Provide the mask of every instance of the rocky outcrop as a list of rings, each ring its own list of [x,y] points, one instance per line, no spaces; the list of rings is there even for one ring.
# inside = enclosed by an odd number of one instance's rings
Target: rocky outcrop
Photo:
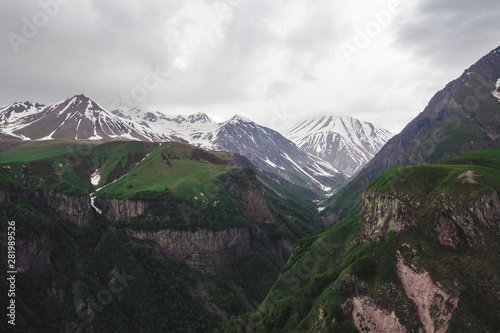
[[[437,238],[442,245],[455,247],[462,242],[470,245],[476,242],[481,242],[483,238],[477,223],[492,230],[500,226],[500,200],[497,192],[483,195],[475,199],[471,198],[455,198],[443,193],[436,197],[428,196],[421,201],[404,193],[391,192],[387,193],[380,193],[375,190],[367,190],[363,195],[363,207],[361,231],[362,243],[375,240],[393,230],[398,232],[403,230],[410,225],[418,226],[423,223],[430,223],[437,232]],[[424,215],[414,213],[419,207]]]
[[[123,199],[112,199],[101,197],[96,197],[95,204],[102,209],[104,215],[107,220],[129,220],[146,214],[146,211],[149,206],[148,202],[143,200]]]
[[[375,240],[393,230],[398,232],[403,230],[410,225],[415,223],[411,216],[410,211],[413,207],[418,207],[421,203],[416,199],[405,194],[393,193],[388,193],[380,194],[374,191],[366,191],[363,195],[363,213],[361,231],[362,241],[367,242],[371,240]]]
[[[490,194],[485,194],[473,200],[462,201],[456,200],[448,195],[442,194],[437,201],[437,219],[436,229],[438,232],[438,240],[443,245],[455,247],[461,242],[471,245],[475,243],[484,241],[484,236],[481,232],[480,225],[487,228],[491,232],[495,232],[500,225],[500,201],[497,191]]]
[[[21,200],[29,198],[30,194],[30,192],[29,191],[15,190],[0,190],[0,204],[17,200]]]
[[[481,196],[478,200],[470,204],[468,208],[467,208],[469,212],[478,218],[484,225],[488,226],[499,225],[500,223],[500,202],[498,192],[494,192],[489,195],[485,195]]]
[[[379,307],[376,305],[374,300],[367,296],[356,296],[351,299],[352,307],[353,305],[352,316],[353,321],[359,332],[363,332],[398,333],[405,333],[406,329],[399,321],[394,311],[390,311]]]
[[[153,253],[157,258],[164,258],[185,264],[192,268],[205,273],[216,275],[227,273],[230,270],[231,264],[240,258],[250,253],[250,233],[248,228],[238,228],[234,227],[216,231],[203,229],[199,229],[195,231],[184,231],[167,229],[158,231],[149,231],[127,230],[128,235],[137,239],[151,241],[155,243],[155,247]]]
[[[84,196],[70,195],[55,191],[39,190],[34,191],[15,189],[16,190],[4,191],[0,191],[0,203],[4,203],[19,200],[26,200],[34,197],[38,199],[54,210],[63,220],[70,222],[80,227],[90,225],[94,220],[94,215],[89,196]]]
[[[444,333],[447,331],[451,317],[458,304],[459,299],[453,296],[441,285],[437,282],[433,281],[427,272],[423,270],[418,270],[405,264],[404,259],[398,251],[397,256],[397,274],[404,288],[406,294],[415,304],[417,308],[418,316],[424,327],[426,333]]]
[[[60,192],[50,191],[44,191],[38,190],[34,192],[36,197],[47,204],[51,208],[64,220],[72,223],[80,227],[90,225],[94,220],[94,215],[89,196],[82,196],[68,195]]]
[[[473,215],[466,211],[462,205],[454,200],[449,196],[445,194],[441,194],[437,200],[437,205],[433,220],[437,221],[435,227],[438,233],[438,241],[443,245],[455,247],[462,241],[470,245],[471,243],[480,239],[479,232],[474,224]]]

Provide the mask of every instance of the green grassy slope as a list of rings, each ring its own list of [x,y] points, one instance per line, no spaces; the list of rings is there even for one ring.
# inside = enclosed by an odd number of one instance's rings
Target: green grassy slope
[[[219,176],[239,167],[228,165],[232,161],[226,152],[205,152],[186,144],[178,143],[166,143],[160,146],[156,143],[138,142],[113,142],[102,144],[79,143],[75,142],[44,141],[22,144],[0,153],[1,181],[6,184],[11,183],[23,188],[36,189],[57,189],[73,192],[78,191],[83,194],[92,192],[98,188],[102,188],[98,194],[109,197],[128,198],[141,191],[162,191],[167,187],[175,195],[182,197],[200,195],[200,192],[212,198],[215,190],[215,179]],[[97,168],[101,177],[98,186],[91,185],[91,175]],[[61,183],[67,183],[66,186],[56,187]]]
[[[114,142],[102,144],[94,144],[63,141],[44,141],[40,142],[29,142],[0,153],[0,185],[13,184],[18,187],[32,190],[39,189],[52,189],[73,194],[89,194],[95,189],[91,182],[91,176],[95,169],[99,168],[102,170],[101,183],[110,182],[118,178],[122,173],[126,172],[155,148],[159,144],[143,142]]]
[[[161,191],[168,187],[174,195],[181,197],[192,196],[200,197],[202,192],[205,197],[212,198],[216,186],[214,182],[217,177],[239,167],[223,165],[224,161],[214,154],[206,153],[202,157],[199,149],[186,144],[178,143],[167,143],[156,149],[122,178],[110,185],[98,191],[96,195],[110,197],[129,198],[139,191]]]
[[[481,151],[471,152],[435,165],[428,165],[396,168],[387,172],[367,187],[367,190],[376,190],[380,193],[392,191],[402,191],[413,196],[422,198],[434,194],[439,195],[445,193],[452,195],[464,195],[469,198],[487,192],[492,192],[500,187],[500,149],[490,149]]]
[[[85,143],[74,141],[41,141],[37,142],[27,142],[16,146],[0,153],[0,163],[21,162],[26,162],[54,157],[66,154],[71,154],[81,152],[86,152],[98,145],[93,143]]]

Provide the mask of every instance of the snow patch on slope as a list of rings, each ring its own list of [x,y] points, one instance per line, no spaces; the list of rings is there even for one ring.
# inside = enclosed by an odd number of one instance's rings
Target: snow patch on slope
[[[492,92],[493,96],[495,96],[500,102],[500,78],[499,78],[496,83],[495,88],[496,89]]]
[[[303,169],[291,158],[285,153],[282,153],[282,156],[286,158],[296,169],[298,171],[302,173],[309,178],[315,183],[321,187],[321,189],[327,192],[331,190],[331,188],[326,186],[322,184],[313,177],[307,172]]]
[[[91,183],[93,186],[97,186],[99,183],[101,176],[99,172],[99,170],[95,170],[95,171],[91,176]]]

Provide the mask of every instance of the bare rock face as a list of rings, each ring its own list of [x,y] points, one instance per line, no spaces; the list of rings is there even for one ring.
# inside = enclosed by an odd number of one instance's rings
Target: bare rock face
[[[252,171],[245,171],[244,177],[245,181],[242,182],[230,175],[223,175],[222,182],[232,197],[236,199],[240,206],[240,210],[245,218],[251,219],[266,223],[273,223],[275,220],[270,211],[265,198],[265,191],[263,187],[255,181],[254,183],[247,181],[255,179],[255,173]],[[240,177],[243,175],[237,175]]]
[[[490,195],[486,195],[482,196],[479,200],[473,203],[468,207],[468,211],[472,214],[476,216],[484,225],[489,226],[496,225],[500,224],[500,202],[498,193],[494,191],[494,193]]]
[[[500,225],[500,200],[497,192],[483,195],[477,199],[464,200],[455,198],[443,193],[438,198],[425,198],[421,200],[412,197],[404,193],[393,192],[389,193],[383,193],[367,190],[363,195],[363,207],[361,231],[362,243],[378,239],[392,230],[399,232],[411,225],[417,226],[422,223],[432,223],[433,227],[437,232],[437,239],[443,245],[455,247],[462,242],[468,245],[478,242],[482,242],[483,237],[478,227],[478,222],[493,230]],[[414,209],[426,207],[426,215],[417,217]]]
[[[390,193],[386,194],[380,194],[370,191],[366,191],[363,195],[363,212],[361,232],[363,242],[367,242],[371,240],[375,240],[393,230],[398,232],[403,230],[408,226],[415,223],[414,222],[409,209],[420,206],[420,201],[405,194]]]
[[[444,216],[440,216],[436,228],[439,234],[438,237],[439,242],[443,245],[449,246],[454,248],[459,244],[460,240],[459,232],[457,226],[451,219]]]
[[[367,296],[354,296],[351,301],[353,307],[352,316],[353,321],[359,332],[369,331],[367,332],[393,333],[403,333],[407,332],[406,328],[400,323],[394,311],[390,311],[379,307],[376,305],[374,300]]]
[[[405,264],[404,259],[398,251],[397,256],[397,273],[399,278],[403,285],[406,294],[416,305],[419,317],[424,327],[426,333],[444,333],[447,331],[451,317],[458,304],[459,299],[453,296],[439,283],[432,280],[427,272],[422,270],[418,270]]]
[[[93,209],[91,205],[90,198],[87,196],[82,196],[68,195],[63,193],[52,191],[35,191],[35,196],[39,199],[44,202],[50,207],[55,210],[58,215],[64,220],[72,223],[80,227],[90,225],[94,220]]]
[[[442,194],[437,200],[436,216],[438,216],[435,228],[438,232],[438,239],[441,244],[455,248],[462,241],[470,245],[473,242],[480,239],[480,235],[474,223],[473,215],[463,209],[462,205],[446,194]]]
[[[442,194],[438,201],[438,222],[435,229],[439,232],[438,239],[442,245],[455,247],[461,242],[471,245],[477,242],[483,242],[484,236],[479,229],[480,224],[492,231],[496,230],[500,224],[500,201],[497,191],[490,194],[485,194],[475,200],[466,203],[460,202],[449,196]]]
[[[17,200],[24,200],[35,197],[46,204],[51,208],[64,220],[72,223],[80,227],[90,225],[94,220],[94,215],[89,196],[80,196],[70,195],[59,192],[42,190],[38,190],[33,192],[26,190],[13,190],[11,191],[0,191],[0,203],[10,202]]]
[[[4,203],[13,201],[18,200],[26,199],[29,197],[30,193],[27,191],[13,191],[1,190],[0,193],[0,203]]]
[[[144,215],[149,205],[148,201],[140,200],[118,199],[113,199],[98,197],[95,200],[98,206],[103,208],[103,213],[108,220],[128,220]]]
[[[156,245],[153,254],[158,258],[164,258],[186,264],[190,267],[204,273],[215,275],[223,274],[230,270],[231,264],[240,258],[250,253],[250,233],[248,228],[239,228],[233,227],[216,231],[203,229],[199,229],[195,231],[181,231],[168,229],[157,231],[146,231],[128,230],[128,235],[137,239],[153,241]]]

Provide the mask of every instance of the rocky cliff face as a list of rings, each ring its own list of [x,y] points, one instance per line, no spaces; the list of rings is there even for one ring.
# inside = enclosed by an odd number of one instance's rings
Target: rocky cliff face
[[[265,198],[265,191],[264,189],[257,180],[255,173],[251,170],[244,170],[238,174],[227,174],[221,177],[220,181],[222,185],[238,202],[240,206],[240,210],[245,218],[256,220],[260,222],[269,223],[275,222],[274,218],[271,214]]]
[[[10,191],[4,190],[0,190],[0,203],[4,203],[13,201],[17,200],[21,200],[29,198],[30,194],[30,192],[26,191],[19,191],[21,190],[16,191],[12,190]]]
[[[266,223],[271,223],[276,222],[274,218],[271,214],[267,205],[267,203],[264,197],[264,190],[260,187],[247,189],[245,192],[244,191],[241,199],[243,207],[243,213],[245,217],[251,219]]]
[[[229,271],[232,263],[238,259],[250,253],[250,233],[248,228],[233,228],[235,227],[216,231],[201,229],[194,231],[181,231],[168,229],[157,231],[147,231],[127,230],[128,235],[134,238],[142,240],[148,240],[155,243],[154,255],[159,258],[164,258],[186,264],[190,267],[204,273],[215,275],[223,274]]]
[[[414,219],[411,217],[410,210],[421,205],[419,200],[408,195],[400,193],[385,193],[381,194],[374,191],[365,191],[363,195],[363,214],[361,232],[363,242],[367,242],[371,240],[375,240],[393,230],[398,232],[403,230],[408,226],[414,223]]]
[[[146,201],[140,200],[118,199],[112,199],[100,197],[95,198],[95,202],[98,207],[102,207],[103,214],[107,220],[128,220],[144,215],[150,204]]]
[[[35,196],[39,199],[44,202],[50,207],[55,210],[58,215],[64,220],[72,223],[80,227],[90,225],[94,220],[94,214],[93,209],[91,206],[90,198],[87,196],[82,196],[68,195],[63,193],[52,191],[35,191]]]
[[[40,190],[34,191],[22,190],[18,190],[4,191],[0,191],[0,203],[10,202],[18,200],[24,200],[34,198],[38,199],[54,210],[63,220],[70,222],[80,227],[90,225],[94,220],[94,215],[89,196],[82,196],[70,195],[53,191]]]
[[[418,226],[417,220],[424,219],[431,224],[438,234],[437,238],[442,245],[456,247],[461,241],[470,245],[474,242],[481,242],[483,237],[477,223],[487,228],[499,225],[500,215],[500,200],[497,192],[485,194],[474,200],[465,200],[461,198],[456,198],[443,193],[436,198],[429,196],[423,201],[407,194],[394,192],[388,193],[381,193],[367,189],[363,195],[363,208],[361,232],[362,243],[380,238],[392,230],[399,232],[411,225]],[[420,208],[424,213],[415,212]]]
[[[449,260],[456,261],[463,255],[463,251],[491,256],[495,248],[494,239],[500,236],[500,202],[497,190],[462,187],[464,180],[446,191],[438,187],[431,191],[423,194],[414,188],[407,191],[382,189],[375,186],[368,188],[363,195],[363,209],[360,238],[362,243],[377,240],[393,230],[399,234],[410,226],[416,227],[417,233],[403,234],[393,239],[399,239],[399,249],[390,255],[395,255],[397,277],[402,286],[401,293],[414,304],[415,309],[413,314],[398,315],[400,320],[386,304],[377,303],[377,296],[373,299],[361,292],[350,298],[352,321],[360,331],[368,329],[372,332],[426,332],[443,333],[448,331],[455,313],[460,312],[459,302],[463,295],[455,291],[457,285],[448,282],[457,276],[450,275]],[[474,289],[476,284],[489,284],[486,293],[495,294],[496,282],[476,282],[482,278],[476,276],[469,288]],[[415,237],[426,237],[429,245],[423,245],[422,241],[415,241]],[[441,256],[446,257],[442,263],[433,259]],[[412,239],[414,244],[404,243],[401,239]],[[469,281],[468,273],[460,279]],[[489,270],[486,265],[481,270]],[[469,266],[471,261],[466,261]]]

